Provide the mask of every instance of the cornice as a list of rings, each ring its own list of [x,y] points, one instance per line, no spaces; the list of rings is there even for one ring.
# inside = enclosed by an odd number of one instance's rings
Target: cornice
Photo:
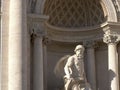
[[[39,30],[43,29],[43,26],[44,26],[44,29],[46,33],[47,31],[47,37],[54,41],[65,42],[81,42],[85,40],[87,41],[88,40],[102,40],[104,33],[107,34],[105,33],[111,32],[117,34],[119,37],[117,38],[120,38],[120,27],[120,23],[116,22],[105,22],[99,25],[91,27],[83,28],[68,28],[56,27],[51,25],[46,22],[47,21],[49,17],[45,15],[44,15],[28,14],[28,21],[30,29],[33,30],[33,28],[36,29],[36,27],[40,29]],[[45,24],[45,27],[44,25],[42,24]]]
[[[102,27],[105,34],[110,34],[108,33],[112,34],[116,34],[119,38],[120,36],[120,22],[106,22],[106,24]]]
[[[56,41],[65,42],[78,42],[90,40],[96,40],[94,41],[101,40],[103,37],[104,33],[107,33],[108,31],[112,32],[111,31],[115,33],[119,36],[120,36],[120,29],[119,31],[120,27],[120,23],[114,22],[105,22],[101,24],[96,26],[85,28],[73,28],[67,29],[69,28],[63,28],[55,27],[47,23],[45,23],[46,28],[48,37],[52,40]]]
[[[100,28],[102,24],[89,27],[82,28],[84,27],[80,28],[82,27],[78,28],[70,28],[58,27],[51,25],[47,22],[45,23],[47,27],[48,28],[49,28],[56,31],[65,31],[63,32],[67,31],[71,32],[69,31],[74,32],[76,32],[79,31],[77,32],[82,31],[80,32],[84,31],[82,32],[89,31],[93,31]]]
[[[49,16],[44,15],[32,14],[28,14],[28,20],[37,21],[41,22],[44,21],[48,20]]]
[[[103,41],[108,44],[115,43],[119,42],[120,40],[120,23],[118,22],[107,22],[105,26],[103,28],[104,34]]]
[[[93,26],[95,27],[81,28],[73,28],[67,29],[69,28],[63,28],[55,27],[47,23],[45,23],[46,28],[48,37],[52,40],[56,41],[67,42],[80,42],[84,40],[97,40],[102,39],[103,35],[103,31],[101,29],[101,25]]]

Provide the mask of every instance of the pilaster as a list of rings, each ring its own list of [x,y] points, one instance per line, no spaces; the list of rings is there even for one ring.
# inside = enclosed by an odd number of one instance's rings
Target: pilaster
[[[87,62],[87,68],[88,80],[89,84],[90,83],[92,90],[96,90],[96,72],[95,67],[96,69],[95,62],[95,50],[94,50],[96,46],[96,42],[94,41],[88,41],[84,42],[84,44],[86,48]]]
[[[26,4],[26,0],[10,0],[9,15],[9,36],[8,34],[9,38],[8,45],[9,46],[8,51],[8,55],[9,53],[8,58],[8,90],[28,90],[28,79],[27,81],[28,77],[27,79],[28,64],[27,66],[28,62],[27,43],[28,39],[27,24],[27,18],[26,11],[27,13],[26,9],[27,11]]]
[[[1,20],[1,39],[0,37],[1,43],[1,56],[0,65],[1,69],[0,67],[1,71],[0,69],[1,78],[0,85],[0,90],[8,90],[8,41],[9,35],[8,37],[9,29],[9,5],[10,1],[8,0],[2,0],[1,9],[2,7]]]
[[[44,81],[43,76],[44,78],[43,73],[43,46],[42,42],[43,38],[43,35],[40,33],[33,32],[33,74],[34,72],[33,77],[33,89],[36,90],[44,90],[44,86],[42,85],[44,85]]]

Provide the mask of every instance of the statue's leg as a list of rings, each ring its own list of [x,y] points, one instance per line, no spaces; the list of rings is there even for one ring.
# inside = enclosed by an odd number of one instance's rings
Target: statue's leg
[[[67,83],[66,81],[64,88],[66,89],[64,90],[70,90],[72,80],[70,79],[68,81],[67,79]]]
[[[87,90],[85,88],[81,88],[80,90]]]
[[[80,85],[76,83],[72,86],[72,90],[81,90],[80,87]]]
[[[74,90],[79,90],[77,86],[75,84]]]

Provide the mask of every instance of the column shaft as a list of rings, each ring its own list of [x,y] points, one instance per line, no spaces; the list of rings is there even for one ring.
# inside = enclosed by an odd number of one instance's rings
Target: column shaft
[[[44,66],[43,65],[44,69],[44,90],[47,90],[47,47],[45,43],[43,45],[43,54]]]
[[[43,46],[44,48],[43,43],[43,38],[45,35],[45,27],[44,25],[45,21],[49,18],[43,15],[33,15],[35,14],[31,15],[33,14],[29,15],[30,20],[31,24],[30,22],[31,32],[31,38],[33,42],[32,48],[33,54],[33,77],[32,75],[33,81],[33,87],[32,85],[33,90],[43,90],[45,89],[44,85],[45,81],[44,82],[44,78],[43,74],[44,76],[44,69],[43,71],[44,64],[43,66],[44,60],[43,62],[44,57],[43,54],[44,56]]]
[[[105,35],[104,33],[104,36],[103,41],[108,44],[108,63],[109,77],[109,90],[119,90],[119,85],[118,70],[118,62],[117,47],[116,46],[119,41],[118,36],[115,34],[111,32],[107,33],[107,31]]]
[[[96,90],[96,77],[95,64],[95,56],[94,52],[95,54],[94,49],[92,46],[91,48],[87,48],[87,62],[88,66],[87,64],[88,70],[88,80],[91,85],[92,89],[95,90]]]
[[[2,0],[2,4],[1,5],[2,10],[1,21],[2,19],[1,26],[1,39],[0,37],[1,41],[1,60],[0,58],[1,62],[0,66],[1,68],[1,72],[0,70],[1,76],[1,83],[0,81],[1,85],[0,90],[8,90],[8,40],[9,36],[8,38],[9,28],[9,0]]]
[[[116,44],[108,44],[108,56],[109,62],[108,60],[109,64],[109,67],[108,65],[109,69],[109,80],[110,86],[110,90],[119,90],[119,84],[118,71],[118,62],[117,55]]]
[[[8,67],[8,83],[9,85],[8,89],[11,90],[27,90],[27,57],[28,59],[27,52],[27,30],[26,13],[26,0],[10,0],[10,11],[9,15],[10,19],[9,24],[9,49],[8,54],[9,52]]]
[[[43,78],[44,80],[43,73],[43,50],[42,41],[42,37],[35,37],[34,40],[33,53],[34,53],[33,56],[33,86],[34,90],[44,90],[43,84],[44,86]]]

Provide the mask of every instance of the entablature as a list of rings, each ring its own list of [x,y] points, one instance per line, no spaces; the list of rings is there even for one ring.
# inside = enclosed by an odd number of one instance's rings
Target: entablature
[[[84,40],[97,40],[102,39],[104,32],[102,30],[101,25],[93,26],[94,27],[80,28],[61,28],[53,26],[47,23],[45,23],[46,25],[47,34],[49,38],[55,41],[66,42],[80,42]]]

